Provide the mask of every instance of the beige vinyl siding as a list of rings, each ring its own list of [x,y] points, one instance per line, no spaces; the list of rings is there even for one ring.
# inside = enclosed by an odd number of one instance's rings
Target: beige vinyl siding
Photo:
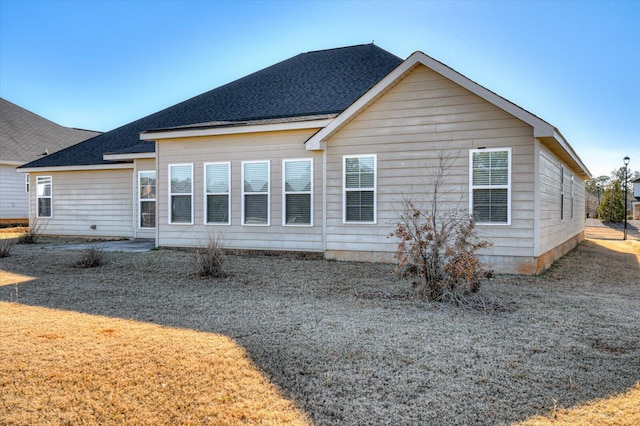
[[[28,218],[28,195],[25,191],[25,174],[16,172],[16,166],[12,165],[0,164],[0,219],[24,219]]]
[[[133,209],[134,193],[132,189],[132,169],[118,169],[116,170],[102,170],[31,173],[32,189],[30,193],[31,211],[36,211],[35,183],[37,176],[52,176],[52,218],[38,218],[44,228],[44,234],[55,235],[109,237],[133,237]],[[91,229],[91,225],[95,225],[95,229]]]
[[[424,200],[432,181],[431,176],[437,170],[439,155],[449,158],[451,163],[442,193],[450,206],[468,210],[469,202],[469,150],[481,147],[512,148],[512,186],[511,225],[485,225],[480,227],[481,234],[494,242],[494,246],[485,252],[490,255],[519,256],[532,256],[534,244],[534,180],[534,143],[533,128],[447,79],[423,66],[419,66],[327,141],[327,228],[327,251],[353,250],[374,253],[372,259],[391,258],[396,247],[396,239],[386,237],[394,230],[403,193],[415,200]],[[342,224],[342,155],[377,154],[377,225]]]
[[[155,171],[155,159],[140,159],[135,161],[135,171],[132,176],[133,178],[133,192],[134,196],[133,205],[133,216],[132,220],[134,225],[135,234],[135,238],[150,239],[155,239],[156,235],[156,228],[139,228],[139,211],[140,205],[138,191],[139,191],[138,182],[138,174],[142,171]],[[157,192],[157,186],[156,188],[156,194]]]
[[[290,131],[205,137],[159,141],[157,145],[158,165],[158,216],[159,246],[190,247],[201,245],[210,234],[221,234],[225,247],[240,249],[303,251],[322,251],[322,153],[306,151],[304,143],[315,131],[311,130]],[[282,159],[313,158],[313,226],[283,226]],[[266,161],[270,161],[270,226],[248,226],[242,224],[241,209],[242,186],[241,175],[241,165],[243,161]],[[231,162],[231,225],[205,224],[204,164],[213,162]],[[168,164],[181,164],[194,163],[194,225],[173,225],[168,223]]]
[[[539,179],[540,215],[540,254],[542,254],[584,231],[584,220],[585,186],[583,181],[566,165],[559,160],[545,147],[541,145],[539,163],[540,170]],[[560,220],[560,193],[561,171],[564,171],[564,219]],[[574,177],[573,183],[574,199],[574,210],[573,219],[571,215],[571,180],[572,172]]]

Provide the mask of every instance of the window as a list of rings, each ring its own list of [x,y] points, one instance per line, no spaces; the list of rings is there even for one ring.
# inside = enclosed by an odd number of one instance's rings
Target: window
[[[139,228],[156,228],[156,171],[141,171],[139,174]]]
[[[343,222],[348,223],[376,223],[376,167],[377,157],[374,155],[360,155],[358,156],[343,156],[343,163],[344,176],[343,185]]]
[[[312,159],[302,159],[300,160],[283,160],[283,192],[284,196],[283,203],[283,225],[312,225],[312,174],[313,172]]]
[[[205,164],[205,223],[212,224],[230,224],[230,163],[211,163]]]
[[[37,188],[37,192],[36,196],[37,202],[37,217],[43,217],[52,218],[52,176],[39,176],[36,180]]]
[[[471,188],[470,209],[477,223],[492,224],[510,224],[511,184],[510,178],[511,174],[511,148],[502,149],[480,149],[470,151],[470,160],[471,164],[470,171],[470,184]]]
[[[574,217],[574,177],[572,173],[571,177],[570,198],[571,196],[570,216],[572,220]]]
[[[244,225],[269,225],[270,221],[269,207],[270,199],[270,188],[269,183],[270,169],[270,165],[269,161],[253,161],[249,162],[242,162],[242,179],[243,183],[242,206],[242,220]]]
[[[25,174],[25,193],[29,193],[30,191],[30,176],[29,174]]]
[[[560,220],[564,220],[564,168],[565,167],[561,166],[560,175]]]
[[[169,223],[174,224],[193,224],[192,206],[193,176],[193,164],[180,164],[178,165],[169,165],[170,186],[169,190],[170,208],[170,212]]]

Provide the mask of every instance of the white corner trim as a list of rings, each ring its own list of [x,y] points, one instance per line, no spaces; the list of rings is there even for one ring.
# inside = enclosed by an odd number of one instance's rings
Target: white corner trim
[[[315,120],[285,123],[248,125],[244,125],[198,129],[187,129],[165,130],[142,132],[139,139],[146,141],[155,141],[165,139],[223,135],[253,133],[294,130],[322,128],[328,125],[334,119],[326,119],[322,120]]]

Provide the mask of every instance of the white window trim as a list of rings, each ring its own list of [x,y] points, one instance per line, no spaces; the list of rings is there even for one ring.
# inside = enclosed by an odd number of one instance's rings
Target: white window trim
[[[36,218],[53,218],[53,181],[52,176],[38,176],[36,179]],[[38,192],[38,187],[40,179],[49,179],[51,188],[51,196],[40,196]],[[50,199],[50,207],[51,205],[50,211],[51,211],[49,216],[40,216],[39,202],[38,201],[42,198],[46,198]]]
[[[157,225],[157,187],[158,189],[157,182],[157,174],[155,170],[142,170],[138,172],[138,189],[137,193],[138,197],[138,229],[143,230],[151,230],[156,229]],[[141,191],[141,173],[151,173],[152,171],[155,175],[156,185],[156,198],[152,199],[143,199],[140,197]],[[156,203],[156,221],[155,219],[156,227],[142,227],[141,208],[142,202],[152,202],[152,201]]]
[[[178,163],[176,164],[169,164],[168,167],[168,190],[167,188],[169,198],[168,199],[168,223],[172,225],[194,225],[194,182],[193,178],[194,174],[194,167],[193,163]],[[189,194],[191,198],[191,219],[189,223],[183,222],[172,222],[171,205],[173,195],[187,195],[187,193],[175,193],[175,194],[171,192],[171,169],[174,167],[178,167],[180,166],[189,166],[191,174],[191,190]]]
[[[564,205],[565,201],[564,196],[564,167],[565,166],[561,165],[560,172],[560,221],[564,221]]]
[[[204,179],[203,192],[204,194],[203,199],[204,203],[203,210],[203,221],[205,225],[231,225],[231,162],[209,162],[204,164],[204,171],[203,169]],[[227,173],[228,185],[226,193],[207,193],[207,165],[227,165]],[[208,203],[207,201],[208,195],[228,195],[228,218],[227,222],[207,222],[208,214],[207,207]]]
[[[25,176],[25,193],[29,193],[30,191],[30,174],[26,173]]]
[[[377,224],[377,154],[359,154],[357,155],[343,155],[342,166],[342,186],[343,224],[356,225],[368,225]],[[367,158],[373,156],[374,168],[373,188],[362,187],[358,188],[346,188],[346,160],[349,158]],[[347,221],[347,192],[356,191],[362,191],[365,190],[373,190],[373,221]]]
[[[574,219],[574,176],[572,172],[571,177],[571,181],[570,194],[571,200],[570,198],[571,203],[570,210],[570,218],[573,219]]]
[[[312,158],[302,158],[298,159],[284,159],[282,162],[282,226],[305,227],[312,227],[314,223],[314,201],[313,203],[314,193],[313,189],[314,185],[313,175],[314,171]],[[286,224],[286,195],[309,194],[310,196],[310,224]],[[293,162],[304,162],[302,161],[310,163],[310,191],[286,191],[286,163]]]
[[[512,151],[511,147],[503,147],[501,148],[487,148],[471,149],[469,152],[469,212],[473,217],[473,193],[474,189],[507,189],[507,222],[476,222],[477,225],[490,226],[507,226],[511,225],[512,197]],[[508,181],[507,185],[473,185],[473,154],[480,152],[499,152],[501,151],[507,151],[508,155]]]
[[[252,161],[241,161],[241,186],[242,190],[241,205],[241,222],[242,226],[270,226],[271,210],[271,185],[270,160],[256,160]],[[267,224],[249,224],[245,223],[245,195],[250,195],[265,194],[261,192],[252,192],[246,193],[244,183],[245,165],[248,164],[267,164],[267,183],[268,189],[266,194],[267,196]]]

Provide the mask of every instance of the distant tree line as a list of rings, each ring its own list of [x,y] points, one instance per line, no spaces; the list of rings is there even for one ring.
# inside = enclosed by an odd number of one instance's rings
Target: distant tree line
[[[627,179],[627,206],[624,205],[624,191],[625,166],[613,171],[610,176],[600,176],[586,181],[586,211],[587,217],[594,218],[598,218],[604,222],[623,222],[625,214],[629,214],[631,203],[634,200],[633,195],[633,181],[637,180],[640,176],[640,171],[632,172],[628,170]]]

